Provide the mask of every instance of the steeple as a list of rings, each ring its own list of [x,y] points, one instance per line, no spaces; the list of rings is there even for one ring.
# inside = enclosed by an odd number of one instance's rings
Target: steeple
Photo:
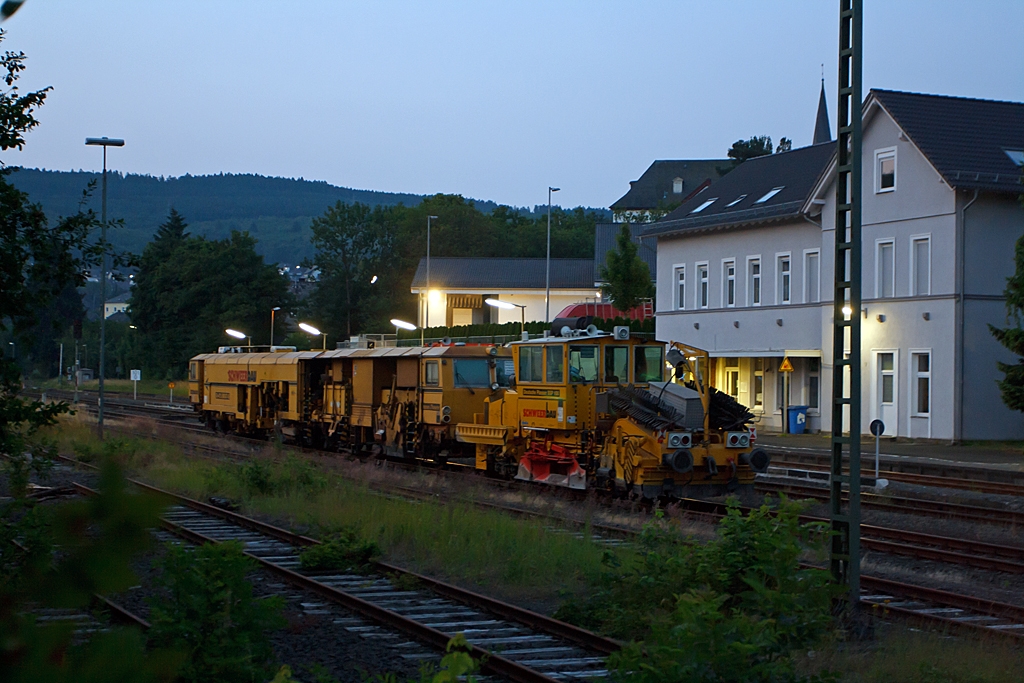
[[[820,95],[814,132],[813,137],[813,144],[817,144],[832,141],[824,87],[824,79],[822,78]]]

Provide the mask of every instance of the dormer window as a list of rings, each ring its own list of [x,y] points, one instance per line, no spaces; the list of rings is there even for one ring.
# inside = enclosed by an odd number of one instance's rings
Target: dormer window
[[[774,188],[755,201],[754,204],[761,204],[767,202],[775,196],[784,189],[784,186],[780,186]]]
[[[719,198],[710,198],[690,212],[692,214],[696,214],[701,212],[715,202]]]
[[[744,200],[747,196],[747,194],[742,194],[728,204],[727,203],[726,208],[732,207]]]
[[[674,194],[681,194],[683,190],[684,183],[682,178],[675,178],[673,181],[673,190],[672,190]]]

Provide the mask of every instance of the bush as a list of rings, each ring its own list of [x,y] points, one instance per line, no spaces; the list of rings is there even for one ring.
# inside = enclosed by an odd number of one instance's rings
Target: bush
[[[169,544],[166,555],[159,563],[161,574],[157,582],[162,589],[160,597],[150,599],[152,628],[149,633],[151,644],[186,652],[186,663],[180,673],[180,680],[192,682],[242,683],[269,678],[272,653],[267,631],[284,626],[282,615],[283,599],[277,596],[255,600],[247,575],[256,565],[243,554],[241,543],[230,542],[193,549]]]
[[[831,601],[835,593],[826,570],[800,569],[801,554],[814,550],[822,551],[826,533],[823,525],[800,525],[798,506],[785,500],[776,511],[763,506],[744,518],[734,501],[719,526],[717,539],[704,545],[694,545],[656,523],[647,524],[640,538],[640,555],[636,567],[624,569],[610,565],[589,599],[563,604],[556,616],[631,642],[608,663],[624,680],[649,682],[678,680],[728,682],[800,680],[794,672],[789,653],[813,646],[831,631]]]
[[[375,559],[381,555],[381,550],[375,542],[365,540],[359,537],[355,530],[344,529],[328,537],[320,544],[308,547],[300,555],[300,563],[305,570],[344,570],[359,571],[364,569]]]
[[[270,465],[260,460],[254,459],[239,467],[239,478],[247,494],[251,496],[256,495],[270,495],[274,490],[273,474]]]

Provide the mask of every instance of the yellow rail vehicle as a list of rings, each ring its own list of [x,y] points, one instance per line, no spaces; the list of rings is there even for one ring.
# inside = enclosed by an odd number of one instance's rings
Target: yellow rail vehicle
[[[252,436],[278,433],[293,442],[329,449],[441,459],[473,450],[454,439],[454,425],[460,421],[472,421],[482,409],[484,400],[504,390],[511,370],[509,350],[491,346],[448,346],[369,349],[342,349],[320,352],[223,353],[198,355],[190,362],[190,398],[209,426]]]
[[[512,389],[486,401],[486,411],[472,424],[458,424],[456,438],[475,447],[477,468],[498,475],[578,489],[609,488],[646,497],[683,496],[689,487],[729,490],[752,483],[755,469],[767,468],[767,455],[752,446],[747,425],[753,416],[743,407],[705,385],[699,362],[707,370],[707,353],[674,344],[667,364],[665,343],[636,338],[623,326],[612,334],[563,328],[560,335],[512,343],[512,362],[516,371]],[[667,367],[675,370],[683,385],[664,380]]]

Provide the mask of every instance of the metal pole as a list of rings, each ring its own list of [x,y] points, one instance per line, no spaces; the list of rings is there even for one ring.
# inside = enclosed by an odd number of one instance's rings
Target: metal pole
[[[106,243],[107,221],[107,147],[103,145],[103,164],[101,214],[101,241],[103,245],[101,285],[100,351],[99,358],[99,395],[98,418],[98,437],[102,441],[104,437],[103,433],[104,417],[105,343],[105,306],[107,267],[107,248]]]
[[[833,533],[830,556],[830,568],[835,580],[847,588],[848,607],[855,610],[860,600],[860,483],[861,379],[861,290],[862,268],[861,207],[862,159],[861,151],[863,11],[862,0],[840,0],[840,14],[838,116],[833,312],[833,377],[830,498],[830,519]],[[848,486],[848,506],[843,506],[842,491],[844,483]],[[849,426],[844,436],[844,411],[849,410]],[[848,453],[848,474],[844,474],[844,445]],[[845,391],[844,381],[849,378],[849,394]],[[847,338],[850,346],[849,357],[845,351]]]
[[[61,343],[60,346],[59,360],[58,373],[58,387],[62,387],[63,371],[63,343]]]
[[[275,313],[278,308],[272,308],[271,315],[270,341],[271,351],[274,344],[274,331]]]
[[[545,321],[550,324],[550,269],[551,247],[551,203],[552,189],[549,185],[548,192],[547,227],[546,267],[546,284],[545,307]]]
[[[421,327],[421,346],[424,346],[425,340],[425,328],[429,326],[429,314],[430,270],[430,250],[431,228],[431,216],[427,215],[427,234],[426,257],[426,295],[424,298],[424,323]]]

